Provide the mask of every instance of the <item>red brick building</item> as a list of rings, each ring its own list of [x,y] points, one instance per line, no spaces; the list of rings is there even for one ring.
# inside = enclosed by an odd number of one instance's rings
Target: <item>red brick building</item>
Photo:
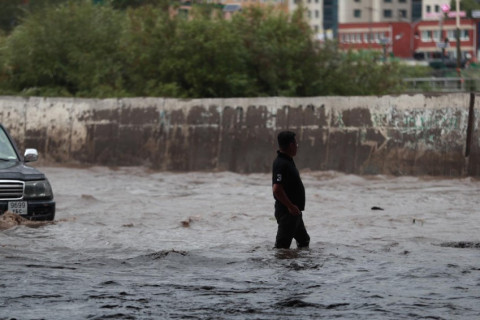
[[[456,24],[455,19],[448,19],[442,22],[436,21],[423,21],[417,24],[414,28],[413,39],[414,53],[417,58],[423,58],[427,59],[440,57],[443,49],[447,57],[452,58],[456,58],[457,49],[456,48]],[[472,58],[476,59],[477,51],[477,25],[475,20],[471,19],[462,19],[460,25],[460,46],[462,58]]]
[[[410,24],[405,22],[378,22],[376,23],[355,23],[339,24],[338,35],[341,48],[359,50],[380,50],[386,53],[392,52],[396,57],[407,58],[412,57],[411,39],[412,35],[412,29]]]
[[[443,21],[420,21],[415,23],[403,22],[350,23],[343,24],[339,24],[338,34],[340,46],[345,49],[364,50],[377,50],[382,51],[386,54],[392,54],[396,57],[403,58],[431,59],[441,57],[443,49],[446,56],[453,59],[456,55],[456,24],[455,19],[447,19]],[[477,30],[476,21],[471,19],[462,19],[460,26],[460,43],[462,58],[476,58],[477,46]]]

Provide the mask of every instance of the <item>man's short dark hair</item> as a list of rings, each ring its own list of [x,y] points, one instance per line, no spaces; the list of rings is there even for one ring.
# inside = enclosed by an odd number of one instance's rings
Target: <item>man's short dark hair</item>
[[[281,150],[285,150],[289,147],[290,143],[295,143],[295,138],[296,134],[294,132],[288,131],[283,131],[279,133],[277,137],[278,145]]]

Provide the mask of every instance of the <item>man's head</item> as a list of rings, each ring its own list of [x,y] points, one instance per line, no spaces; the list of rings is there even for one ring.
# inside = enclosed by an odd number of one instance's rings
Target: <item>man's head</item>
[[[298,145],[295,136],[297,135],[293,132],[289,131],[283,131],[278,134],[277,138],[278,144],[280,151],[292,157],[296,155]]]

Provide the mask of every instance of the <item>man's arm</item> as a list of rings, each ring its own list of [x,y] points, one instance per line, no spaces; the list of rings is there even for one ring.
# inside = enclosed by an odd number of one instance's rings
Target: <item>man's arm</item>
[[[284,189],[282,185],[275,183],[277,184],[273,184],[273,193],[276,199],[281,202],[284,206],[286,206],[289,211],[292,215],[299,215],[302,213],[296,205],[292,203],[286,194]]]

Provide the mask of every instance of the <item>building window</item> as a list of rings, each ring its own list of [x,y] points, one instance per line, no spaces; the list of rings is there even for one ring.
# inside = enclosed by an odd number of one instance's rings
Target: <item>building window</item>
[[[355,9],[354,12],[354,17],[357,18],[361,18],[361,10],[359,9]]]
[[[356,2],[361,2],[361,0],[353,0]]]
[[[319,15],[319,10],[315,10],[315,18],[319,18],[320,14]]]
[[[433,32],[429,30],[425,30],[421,32],[421,38],[422,42],[432,42],[434,41],[433,36]]]
[[[407,18],[407,10],[403,9],[400,9],[398,12],[400,18]]]
[[[384,0],[384,3],[390,3],[393,1],[391,0]]]
[[[436,42],[440,42],[444,40],[442,39],[441,38],[441,32],[438,30],[432,32],[432,40]]]
[[[450,41],[455,41],[456,39],[456,30],[448,30],[447,33],[447,37],[449,40]]]
[[[463,41],[467,41],[470,39],[468,30],[460,30],[460,40]],[[456,41],[456,30],[448,30],[447,35],[447,39],[448,37],[449,41]]]
[[[383,11],[384,18],[392,18],[392,11],[393,10],[387,9]]]
[[[440,6],[439,5],[435,5],[435,12],[438,13],[440,12]]]
[[[386,39],[387,39],[386,34],[383,32],[380,32],[376,33],[375,37],[375,41],[376,43],[380,43]]]
[[[426,7],[426,12],[429,13],[431,12],[431,7],[432,6],[428,5]]]
[[[402,3],[406,3],[406,0],[400,0],[397,2]]]
[[[364,36],[364,42],[369,43],[375,42],[374,41],[374,35],[371,33],[365,33]]]

